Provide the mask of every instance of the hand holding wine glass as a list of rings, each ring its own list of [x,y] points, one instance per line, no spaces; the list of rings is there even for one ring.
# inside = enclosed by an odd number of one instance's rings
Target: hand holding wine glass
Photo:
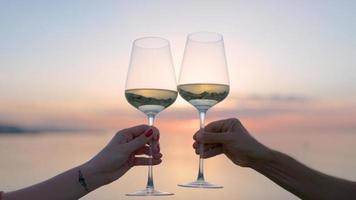
[[[220,154],[225,154],[231,161],[237,165],[244,167],[250,167],[254,163],[258,162],[262,162],[266,160],[270,157],[271,151],[270,149],[259,142],[253,137],[252,137],[248,131],[238,119],[234,118],[220,120],[209,123],[205,128],[204,132],[198,131],[193,137],[195,141],[193,147],[198,155],[200,154],[199,149],[199,144],[203,144],[205,148],[203,153],[200,155],[204,158],[208,158],[213,157]]]
[[[148,165],[155,165],[160,164],[162,155],[157,147],[153,145],[152,160],[141,155],[150,155],[149,147],[146,145],[151,141],[159,142],[159,132],[157,128],[144,125],[140,125],[121,130],[117,132],[108,144],[97,154],[91,159],[83,164],[74,167],[66,171],[44,181],[24,188],[9,192],[3,194],[0,190],[0,199],[8,200],[29,199],[44,200],[51,199],[63,200],[74,199],[79,199],[85,195],[104,185],[108,184],[116,180],[125,174],[130,169],[135,166]],[[3,197],[1,198],[2,193]]]
[[[96,187],[96,183],[102,185],[107,184],[119,178],[127,172],[131,167],[136,166],[153,164],[154,165],[160,164],[162,155],[157,145],[153,147],[152,161],[151,159],[140,156],[143,155],[149,155],[150,152],[147,143],[153,140],[158,144],[159,136],[159,129],[145,125],[139,125],[133,127],[124,129],[117,132],[111,140],[99,153],[86,163],[85,163],[83,168],[95,169],[96,176],[97,178],[95,184],[91,184],[92,180],[88,179],[88,186],[90,190]]]

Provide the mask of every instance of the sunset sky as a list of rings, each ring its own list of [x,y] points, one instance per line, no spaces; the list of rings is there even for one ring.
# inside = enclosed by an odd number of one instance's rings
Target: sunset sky
[[[170,40],[176,72],[178,76],[187,34],[198,31],[213,31],[223,34],[225,43],[231,86],[231,92],[228,98],[210,111],[207,120],[230,117],[239,117],[253,130],[258,132],[269,131],[300,131],[304,130],[356,132],[356,1],[275,1],[271,0],[261,1],[197,1],[91,1],[87,0],[69,1],[16,1],[8,0],[0,2],[0,124],[9,124],[30,127],[53,127],[99,129],[119,128],[145,122],[144,116],[127,103],[124,96],[124,88],[133,39],[148,36],[160,36]],[[167,128],[185,124],[187,129],[198,126],[196,112],[190,105],[179,98],[176,103],[161,114],[158,119],[158,125]]]

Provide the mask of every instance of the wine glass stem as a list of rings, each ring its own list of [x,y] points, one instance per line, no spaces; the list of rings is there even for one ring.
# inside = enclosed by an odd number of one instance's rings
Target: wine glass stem
[[[152,158],[152,149],[153,143],[151,140],[149,147],[149,159],[148,174],[148,178],[146,188],[149,190],[153,190],[154,188],[153,175]],[[147,115],[148,119],[148,125],[152,127],[154,122],[155,116],[154,114],[149,114]]]
[[[199,161],[199,168],[197,180],[200,181],[204,181],[204,160],[202,156],[204,152],[204,146],[203,144],[199,144],[199,158],[200,156]],[[204,127],[206,112],[206,110],[199,110],[200,127],[200,131],[204,131]]]

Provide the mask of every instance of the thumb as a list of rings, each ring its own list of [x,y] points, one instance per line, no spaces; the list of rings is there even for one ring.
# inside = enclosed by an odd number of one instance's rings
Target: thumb
[[[200,143],[210,144],[213,143],[219,143],[224,144],[229,142],[230,140],[231,142],[231,133],[229,132],[215,132],[199,131],[194,135],[194,139]]]
[[[127,143],[126,142],[127,147],[130,152],[133,152],[144,146],[146,143],[152,139],[154,135],[153,133],[154,133],[152,128],[149,129],[144,132],[144,133]]]

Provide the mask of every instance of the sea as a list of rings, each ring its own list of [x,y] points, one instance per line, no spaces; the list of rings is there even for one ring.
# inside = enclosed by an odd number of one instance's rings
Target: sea
[[[148,199],[169,199],[173,200],[188,199],[195,199],[214,200],[218,199],[233,200],[252,200],[256,199],[275,200],[298,199],[298,198],[254,170],[237,166],[223,155],[212,158],[205,161],[205,178],[211,182],[223,185],[223,189],[198,189],[177,187],[177,184],[194,180],[197,174],[198,166],[198,158],[192,148],[192,133],[168,132],[161,132],[161,151],[163,155],[163,162],[158,166],[154,166],[154,177],[155,185],[158,190],[173,192],[174,196],[156,197],[129,197],[124,194],[139,190],[144,188],[147,180],[147,167],[135,167],[118,180],[94,191],[82,198],[86,200]],[[27,134],[0,134],[0,191],[11,191],[40,182],[66,170],[81,164],[88,160],[104,147],[116,132],[113,131],[105,131],[101,132],[68,132]],[[301,133],[264,133],[252,135],[260,141],[272,148],[290,155],[310,167],[331,175],[351,180],[356,180],[356,133],[344,132],[327,133],[310,131]]]

